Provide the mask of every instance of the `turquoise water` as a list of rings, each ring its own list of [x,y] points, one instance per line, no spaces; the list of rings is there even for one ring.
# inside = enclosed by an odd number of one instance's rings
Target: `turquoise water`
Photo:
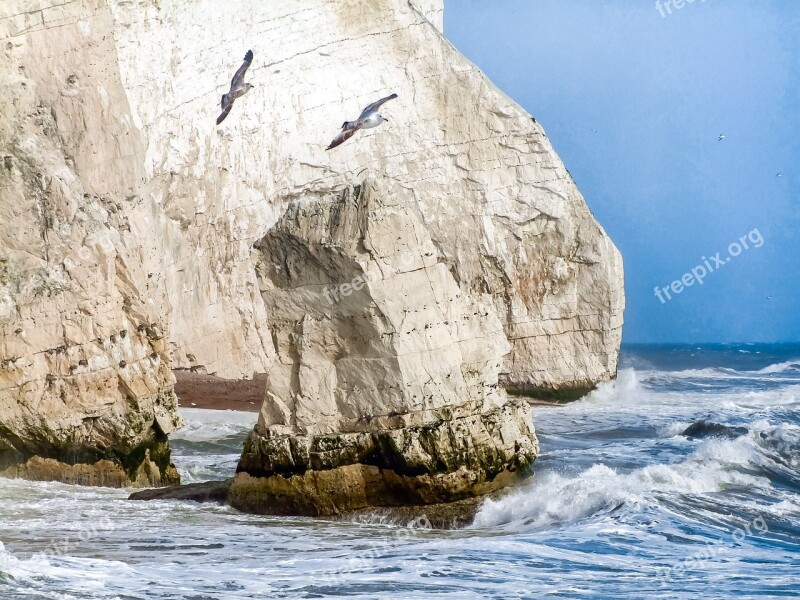
[[[484,503],[473,527],[454,532],[378,522],[332,522],[302,518],[278,518],[244,515],[223,507],[172,502],[140,503],[125,501],[128,490],[99,489],[0,479],[0,599],[82,599],[419,598],[648,598],[799,597],[800,583],[800,346],[745,346],[631,347],[624,349],[619,380],[564,408],[535,407],[534,417],[542,449],[534,478],[500,501]],[[233,472],[243,440],[256,415],[216,411],[188,410],[183,413],[189,426],[173,439],[174,457],[185,482],[227,477]],[[685,428],[702,419],[727,426],[714,437],[682,437]]]

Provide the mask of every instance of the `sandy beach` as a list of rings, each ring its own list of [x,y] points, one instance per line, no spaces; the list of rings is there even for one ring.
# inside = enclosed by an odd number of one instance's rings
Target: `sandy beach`
[[[181,369],[173,371],[176,378],[175,391],[178,398],[180,407],[259,412],[263,400],[266,383],[266,374],[256,374],[253,379],[231,380],[211,375]]]

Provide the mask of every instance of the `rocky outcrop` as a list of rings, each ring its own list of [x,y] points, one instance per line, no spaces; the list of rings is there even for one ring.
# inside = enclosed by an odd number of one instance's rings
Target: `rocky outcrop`
[[[525,402],[513,402],[485,413],[454,418],[447,414],[425,425],[361,432],[302,436],[282,435],[256,429],[249,437],[228,497],[228,503],[249,513],[332,515],[365,507],[434,504],[483,495],[501,488],[526,475],[538,452],[538,446],[531,422],[529,408]]]
[[[491,439],[509,474],[536,453],[530,422],[508,402],[504,389],[527,395],[569,397],[615,375],[624,301],[620,255],[594,219],[539,124],[499,91],[443,38],[441,0],[292,0],[281,2],[142,0],[9,1],[0,4],[0,103],[0,214],[0,424],[0,443],[9,465],[37,456],[85,464],[109,459],[134,481],[147,453],[169,481],[165,437],[177,424],[169,367],[196,369],[220,378],[239,379],[268,372],[267,400],[243,460],[240,480],[253,468],[260,483],[268,479],[270,456],[250,452],[259,440],[282,436],[314,447],[324,436],[375,435],[432,427],[447,432],[462,419],[477,419],[458,460],[469,461]],[[391,90],[400,96],[384,109],[391,121],[327,153],[325,148],[342,121]],[[217,128],[218,100],[247,47],[256,54],[249,76],[255,87]],[[489,414],[504,414],[502,425],[530,440],[512,452],[509,439],[481,433],[479,423]],[[494,460],[470,467],[474,483],[455,494],[470,494],[502,474]],[[338,467],[389,477],[387,454]],[[236,41],[216,36],[219,31],[237,31]],[[323,289],[341,293],[329,303]],[[435,479],[451,468],[425,472]]]
[[[131,494],[129,500],[145,501],[158,500],[172,500],[203,503],[225,504],[228,494],[232,479],[218,481],[211,481],[140,490]]]
[[[351,520],[362,520],[368,522],[379,520],[383,523],[393,523],[403,526],[413,523],[419,523],[427,528],[448,529],[462,528],[472,523],[477,512],[486,496],[481,496],[443,503],[418,505],[371,507],[342,512],[328,516]],[[167,500],[185,502],[210,503],[223,505],[227,503],[230,486],[233,479],[218,481],[211,481],[141,490],[132,493],[128,499],[134,501],[154,501]],[[496,500],[502,497],[505,491],[491,492],[488,497]]]
[[[395,86],[413,86],[414,106],[398,102],[389,125],[380,130],[380,145],[369,136],[342,147],[345,164],[353,164],[356,180],[331,191],[320,185],[286,198],[287,210],[256,247],[256,267],[276,356],[268,370],[266,399],[257,425],[247,442],[228,498],[232,505],[252,512],[334,514],[369,506],[433,503],[487,493],[526,473],[538,450],[528,413],[507,397],[505,389],[527,395],[562,398],[580,394],[615,372],[622,310],[621,265],[617,251],[594,221],[538,124],[494,89],[419,14],[398,3],[385,17],[397,22],[376,35],[374,53],[389,42],[405,56],[414,56],[413,47],[426,47],[425,57],[380,65],[389,75],[402,68]],[[359,172],[352,157],[364,162]]]
[[[270,319],[271,332],[277,355],[268,373],[266,395],[260,425],[279,432],[311,434],[361,430],[381,430],[429,423],[441,409],[458,416],[471,415],[502,405],[506,398],[496,383],[509,345],[489,294],[470,294],[461,288],[425,225],[417,205],[405,190],[386,178],[319,198],[305,198],[292,205],[256,248],[259,252],[256,267]]]
[[[712,437],[716,437],[730,439],[734,439],[748,434],[749,430],[745,427],[738,427],[702,420],[695,422],[683,431],[680,435],[693,439],[702,439]]]

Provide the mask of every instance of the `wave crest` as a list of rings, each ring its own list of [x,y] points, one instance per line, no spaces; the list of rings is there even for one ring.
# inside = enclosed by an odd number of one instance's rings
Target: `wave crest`
[[[533,482],[522,489],[498,500],[487,500],[476,515],[473,527],[490,527],[515,523],[515,529],[538,530],[572,523],[620,509],[625,506],[656,505],[664,496],[680,502],[680,496],[687,494],[696,495],[718,492],[730,487],[767,488],[771,485],[769,478],[754,474],[756,465],[762,461],[758,448],[740,440],[708,440],[682,462],[670,464],[654,464],[624,473],[602,464],[597,464],[574,476],[551,472],[536,476]]]

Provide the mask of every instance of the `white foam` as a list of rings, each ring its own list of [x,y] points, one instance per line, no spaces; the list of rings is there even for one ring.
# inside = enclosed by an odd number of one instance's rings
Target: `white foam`
[[[754,372],[761,374],[769,374],[782,373],[791,370],[800,372],[800,359],[794,359],[792,360],[774,364]]]
[[[8,552],[5,549],[4,543],[0,542],[0,573],[5,573],[14,576],[14,571],[19,561]]]
[[[754,446],[760,449],[764,455],[772,461],[774,456],[780,461],[789,465],[793,468],[800,468],[800,426],[786,423],[771,425],[769,421],[761,420],[751,424],[752,435],[748,437]]]
[[[753,379],[767,381],[775,381],[774,378],[759,379],[756,375],[771,375],[794,372],[800,375],[800,359],[794,359],[773,364],[758,370],[740,370],[724,367],[708,367],[700,369],[688,369],[669,371],[650,368],[639,370],[640,376],[645,379],[652,378],[671,379]],[[789,382],[798,380],[795,378],[784,380]]]
[[[259,414],[243,411],[222,410],[187,408],[180,408],[179,411],[186,425],[180,430],[170,434],[170,439],[175,439],[191,441],[207,441],[248,431],[256,424]]]
[[[622,369],[615,380],[600,383],[597,388],[575,404],[609,405],[618,406],[621,404],[635,404],[640,403],[644,390],[639,383],[637,373],[634,369]]]
[[[688,369],[673,371],[650,370],[643,373],[650,377],[675,378],[712,378],[716,379],[721,378],[736,378],[737,374],[733,370],[722,368],[705,368],[701,369]]]
[[[83,558],[71,556],[54,556],[41,553],[37,553],[26,559],[18,559],[6,551],[0,542],[0,572],[11,576],[11,580],[4,585],[0,583],[6,589],[16,587],[19,592],[24,591],[26,596],[36,589],[38,597],[66,600],[89,598],[90,594],[103,591],[109,581],[122,577],[130,576],[135,572],[130,566],[122,562],[91,558]],[[52,587],[67,587],[76,595],[48,590]]]
[[[789,497],[777,503],[764,505],[763,503],[757,507],[760,511],[768,513],[777,517],[792,519],[800,517],[800,498],[793,496],[794,497]]]
[[[718,395],[718,404],[721,409],[731,410],[750,414],[753,408],[787,406],[800,403],[800,385],[788,385],[779,389],[742,392],[725,392]]]
[[[769,487],[769,480],[741,472],[735,467],[747,467],[758,460],[755,448],[734,440],[720,440],[713,439],[705,442],[684,461],[672,464],[656,464],[622,473],[603,464],[597,464],[575,476],[566,476],[553,472],[534,477],[532,484],[497,501],[489,500],[481,507],[474,521],[476,527],[496,526],[514,522],[526,529],[540,529],[562,524],[573,523],[606,509],[613,509],[622,505],[655,504],[655,492],[669,495],[714,493],[730,486]]]

